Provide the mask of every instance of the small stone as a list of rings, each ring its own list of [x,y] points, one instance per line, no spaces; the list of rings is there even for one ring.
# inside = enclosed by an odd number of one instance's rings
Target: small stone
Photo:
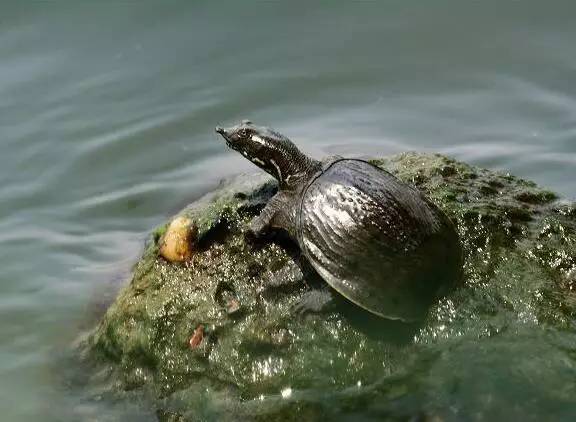
[[[182,262],[187,261],[191,258],[196,246],[198,232],[198,228],[190,218],[183,216],[178,216],[170,223],[160,241],[160,245],[159,252],[162,257],[171,262]]]
[[[201,343],[204,337],[204,329],[203,325],[199,325],[194,331],[193,334],[189,340],[189,345],[191,349],[196,349]]]
[[[240,305],[239,301],[236,299],[233,298],[229,299],[226,305],[226,309],[228,314],[233,314],[237,313],[240,309],[241,306]]]

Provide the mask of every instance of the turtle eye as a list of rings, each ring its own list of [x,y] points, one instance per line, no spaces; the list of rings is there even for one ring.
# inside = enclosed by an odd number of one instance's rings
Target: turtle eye
[[[249,131],[246,129],[242,129],[239,131],[239,135],[243,138],[247,138],[249,134]]]

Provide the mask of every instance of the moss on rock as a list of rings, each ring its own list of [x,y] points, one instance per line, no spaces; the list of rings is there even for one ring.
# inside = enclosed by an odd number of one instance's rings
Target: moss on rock
[[[418,325],[401,324],[374,317],[342,300],[326,314],[295,314],[292,307],[307,290],[319,288],[313,279],[305,283],[268,283],[269,275],[291,259],[285,249],[273,241],[256,250],[244,242],[243,230],[250,218],[258,213],[277,189],[271,180],[260,176],[240,176],[180,212],[198,223],[200,251],[186,264],[171,264],[157,256],[158,243],[165,225],[155,231],[129,282],[83,346],[91,361],[108,367],[119,391],[141,388],[156,405],[160,420],[314,420],[363,415],[375,418],[454,417],[456,411],[488,417],[526,417],[539,414],[539,399],[558,403],[560,411],[572,399],[573,381],[561,392],[544,391],[547,385],[524,386],[541,371],[539,357],[524,353],[529,345],[539,354],[559,353],[553,342],[576,344],[575,314],[576,310],[576,209],[573,204],[558,205],[555,194],[519,178],[482,169],[441,156],[409,153],[371,161],[422,190],[456,222],[465,251],[466,283],[432,308],[426,321]],[[547,368],[567,382],[576,365],[573,356],[564,366],[561,358]],[[201,324],[204,336],[196,347],[190,347],[190,338]],[[524,369],[513,372],[505,358],[515,357]],[[506,388],[510,383],[521,384],[523,388]],[[470,372],[470,359],[479,360]],[[558,330],[570,336],[554,337]],[[496,390],[499,396],[487,399]],[[476,386],[461,384],[476,381]]]

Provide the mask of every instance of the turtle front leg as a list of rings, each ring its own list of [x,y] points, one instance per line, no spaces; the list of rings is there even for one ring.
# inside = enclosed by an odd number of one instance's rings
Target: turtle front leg
[[[290,198],[284,192],[279,192],[270,199],[268,203],[258,216],[254,217],[250,222],[246,234],[249,238],[256,239],[261,237],[267,233],[271,227],[284,228],[284,211],[289,205]]]
[[[269,230],[272,217],[268,213],[264,213],[267,209],[265,208],[260,215],[253,218],[250,222],[248,228],[246,232],[246,236],[250,239],[254,239],[261,238]]]

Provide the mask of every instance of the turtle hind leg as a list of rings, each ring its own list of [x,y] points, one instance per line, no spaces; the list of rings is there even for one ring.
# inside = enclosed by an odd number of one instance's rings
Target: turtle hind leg
[[[269,273],[265,280],[265,284],[271,287],[280,287],[293,285],[302,283],[304,281],[305,277],[304,273],[298,263],[290,259],[282,268],[276,271]]]
[[[302,315],[309,313],[326,313],[331,311],[335,308],[337,300],[336,300],[333,289],[324,282],[309,262],[301,252],[295,252],[292,256],[293,260],[288,268],[294,271],[298,270],[302,281],[306,284],[306,290],[298,300],[292,307],[295,314]]]
[[[297,290],[301,290],[304,284],[308,286],[305,291],[299,298],[296,303],[292,306],[292,310],[295,314],[302,315],[309,313],[324,313],[329,312],[335,309],[337,300],[332,289],[324,283],[320,283],[319,277],[303,257],[296,257],[292,260],[289,260],[282,268],[276,271],[268,273],[264,278],[264,285],[268,287],[266,295],[289,294],[297,294]]]
[[[324,286],[310,290],[304,293],[297,303],[292,307],[297,314],[303,315],[307,313],[327,313],[333,311],[337,305],[333,291],[328,286],[324,285]]]

